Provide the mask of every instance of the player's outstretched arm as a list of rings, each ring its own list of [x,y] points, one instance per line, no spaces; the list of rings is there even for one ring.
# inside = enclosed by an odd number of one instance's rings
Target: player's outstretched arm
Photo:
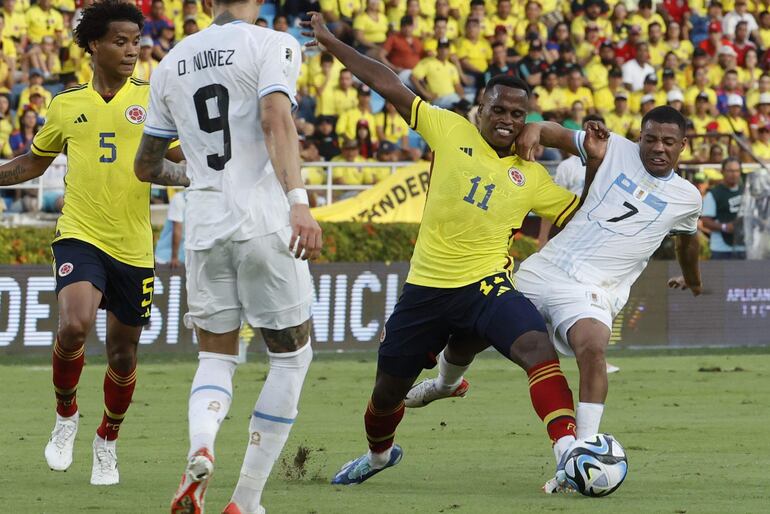
[[[297,132],[291,113],[291,101],[287,95],[278,91],[266,95],[260,99],[260,112],[262,129],[265,136],[265,143],[276,175],[287,196],[291,206],[290,219],[292,230],[289,247],[296,258],[313,259],[319,256],[322,246],[322,236],[321,229],[310,213],[308,197],[300,172],[299,144]]]
[[[700,244],[697,233],[695,234],[682,234],[677,236],[676,245],[676,253],[683,275],[678,277],[671,278],[668,282],[669,287],[683,290],[690,289],[693,295],[698,297],[702,292],[702,288],[699,265],[699,254]]]
[[[28,152],[0,166],[0,186],[5,186],[19,184],[41,176],[53,161],[55,157],[49,157],[39,156],[31,152]]]
[[[316,12],[309,12],[310,21],[302,22],[302,27],[309,29],[302,34],[315,39],[307,46],[319,46],[325,49],[339,59],[353,74],[395,106],[398,112],[407,123],[411,124],[411,109],[415,94],[407,88],[403,84],[391,69],[379,62],[362,54],[339,40],[329,31],[321,14]]]
[[[142,137],[135,159],[134,166],[135,174],[140,181],[169,186],[189,186],[190,182],[186,174],[186,165],[173,162],[165,158],[170,143],[169,139],[149,135],[145,133]]]
[[[526,125],[517,138],[515,144],[516,153],[523,159],[532,161],[538,144],[547,147],[557,148],[568,154],[581,156],[580,150],[576,141],[577,132],[566,128],[554,122],[537,122]],[[609,138],[610,133],[604,125],[598,122],[593,121],[588,123],[596,132],[598,137],[605,140]],[[586,160],[590,158],[598,159],[600,163],[604,157],[604,153],[599,153],[600,146],[587,147],[583,146],[588,154],[582,157]],[[602,148],[606,150],[606,143]]]

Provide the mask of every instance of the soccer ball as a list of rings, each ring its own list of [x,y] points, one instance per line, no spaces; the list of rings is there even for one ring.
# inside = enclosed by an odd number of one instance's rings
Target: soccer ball
[[[626,477],[628,465],[625,451],[618,441],[608,434],[597,434],[577,441],[570,450],[565,462],[566,479],[569,485],[584,495],[594,497],[606,496],[617,490]]]

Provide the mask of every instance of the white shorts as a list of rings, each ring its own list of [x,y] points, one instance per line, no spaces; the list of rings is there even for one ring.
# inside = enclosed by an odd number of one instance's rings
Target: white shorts
[[[613,319],[623,305],[618,306],[618,297],[605,289],[576,281],[560,268],[538,254],[534,254],[523,262],[514,276],[515,287],[531,301],[545,319],[551,340],[558,352],[573,357],[574,353],[568,342],[567,332],[578,320],[590,318],[598,320],[612,330]]]
[[[300,325],[310,318],[313,294],[308,262],[297,259],[289,252],[290,226],[277,232],[243,241],[226,241],[210,249],[186,251],[187,300],[189,311],[185,316],[185,325],[191,329],[194,325],[210,332],[221,334],[238,329],[243,321],[251,326],[277,330]]]

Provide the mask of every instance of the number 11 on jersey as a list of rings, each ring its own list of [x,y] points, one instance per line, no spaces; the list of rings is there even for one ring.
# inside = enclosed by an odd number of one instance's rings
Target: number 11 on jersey
[[[482,177],[476,177],[470,179],[471,184],[471,188],[468,194],[462,199],[471,204],[475,204],[475,196]],[[495,188],[495,184],[489,184],[484,187],[486,193],[481,201],[475,205],[485,211],[488,209],[488,203]]]

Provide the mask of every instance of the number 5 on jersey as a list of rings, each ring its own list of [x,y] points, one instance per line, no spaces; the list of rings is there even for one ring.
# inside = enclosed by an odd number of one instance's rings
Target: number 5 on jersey
[[[99,145],[104,151],[99,160],[100,163],[112,163],[116,161],[117,157],[117,149],[115,144],[109,139],[115,138],[116,134],[112,132],[104,132],[99,134],[100,142],[99,140]]]

